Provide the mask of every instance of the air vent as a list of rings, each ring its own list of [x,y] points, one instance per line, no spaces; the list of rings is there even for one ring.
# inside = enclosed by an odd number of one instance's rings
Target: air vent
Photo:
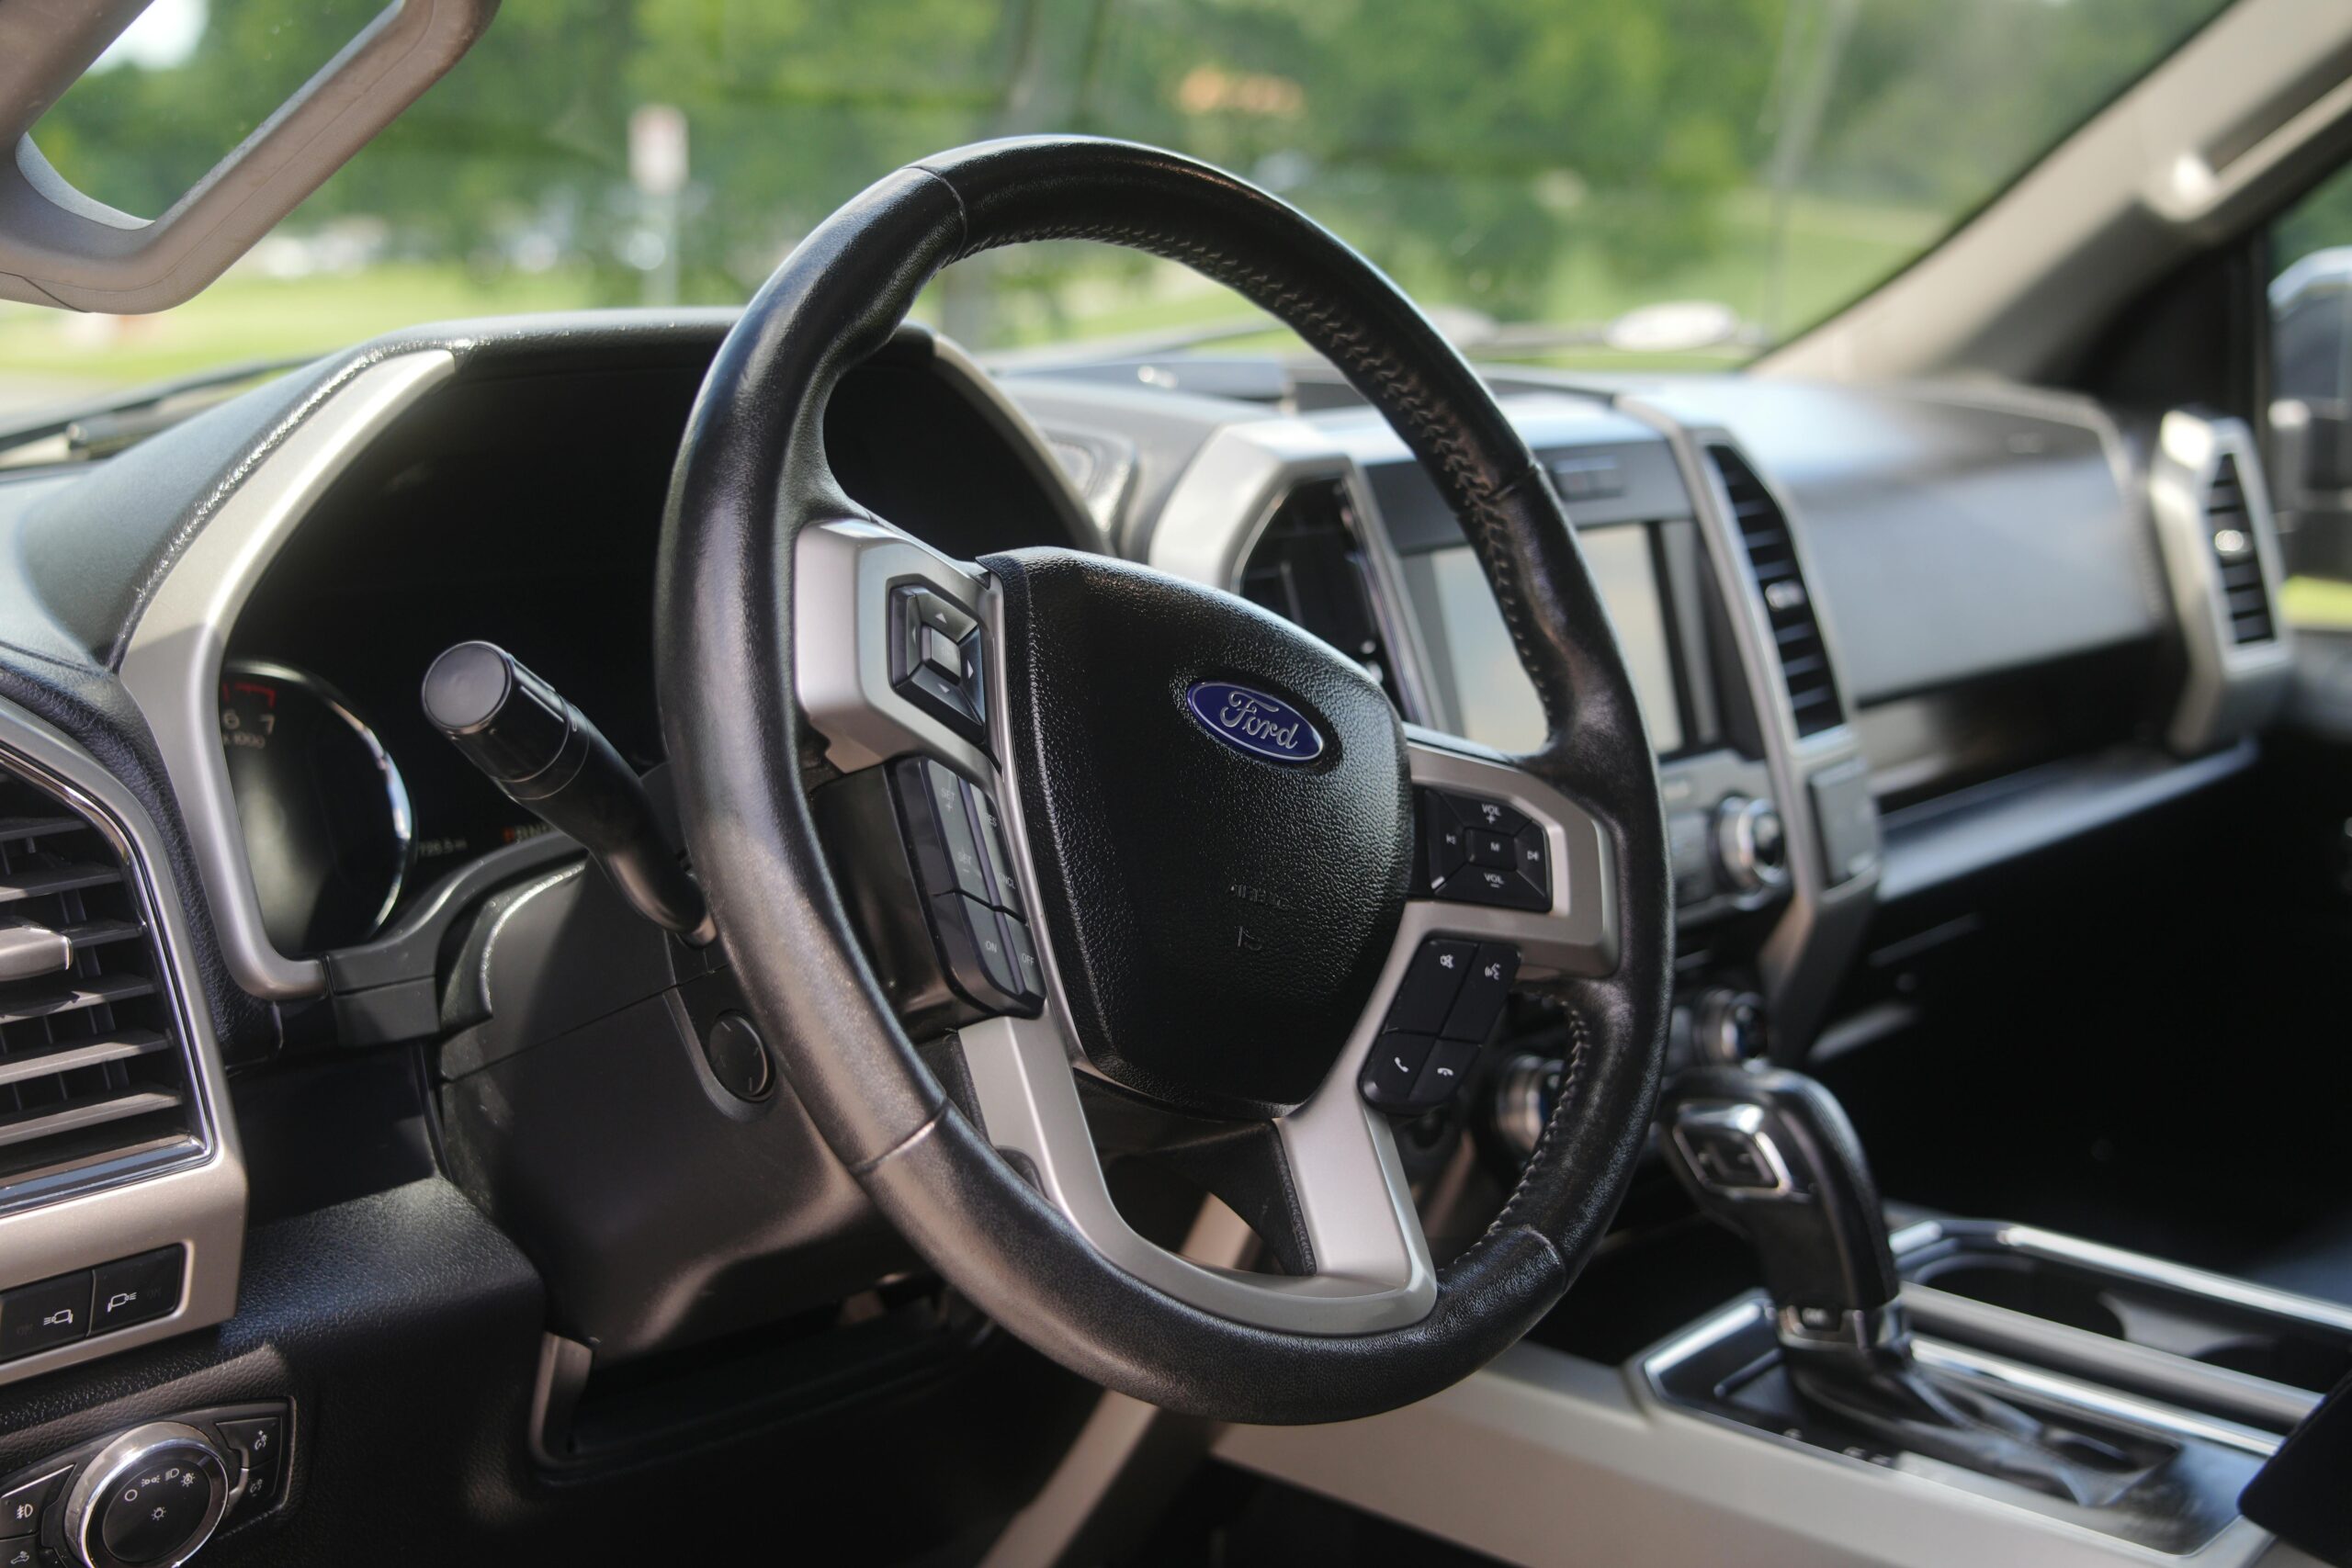
[[[0,767],[0,1206],[74,1184],[76,1179],[145,1156],[164,1156],[197,1148],[187,1073],[157,946],[123,855],[109,834],[41,784]]]
[[[1718,445],[1706,448],[1728,495],[1736,525],[1769,616],[1798,735],[1808,737],[1843,723],[1843,710],[1815,611],[1783,512],[1746,461],[1733,447]]]
[[[2223,614],[2229,624],[2233,644],[2243,646],[2276,640],[2269,586],[2266,580],[2235,455],[2222,453],[2205,501],[2205,524],[2210,546],[2217,566]]]
[[[1286,496],[1246,560],[1238,590],[1243,596],[1300,626],[1359,662],[1396,702],[1395,672],[1374,612],[1368,574],[1345,489],[1337,479],[1304,484]]]

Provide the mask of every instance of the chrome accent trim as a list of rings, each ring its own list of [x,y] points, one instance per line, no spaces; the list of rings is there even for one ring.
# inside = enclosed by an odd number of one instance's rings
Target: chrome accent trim
[[[1903,1303],[1899,1300],[1876,1309],[1852,1309],[1839,1312],[1835,1328],[1822,1329],[1804,1323],[1801,1309],[1793,1305],[1781,1305],[1774,1317],[1775,1334],[1783,1347],[1802,1354],[1832,1348],[1838,1350],[1887,1348],[1904,1344],[1910,1337],[1910,1323]]]
[[[2205,1297],[2226,1304],[2352,1337],[2352,1308],[2027,1225],[2005,1224],[1972,1224],[1962,1222],[1933,1222],[1936,1235],[1928,1239],[1978,1237],[2025,1255],[2088,1267],[2140,1281]]]
[[[1765,1129],[1766,1118],[1760,1106],[1733,1101],[1687,1101],[1677,1107],[1672,1134],[1686,1167],[1713,1190],[1738,1201],[1780,1201],[1794,1195],[1794,1183],[1783,1155]],[[1688,1134],[1690,1130],[1722,1130],[1740,1135],[1761,1156],[1774,1181],[1768,1187],[1743,1187],[1720,1184],[1708,1178]]]
[[[808,722],[827,740],[826,760],[844,774],[863,770],[910,750],[930,751],[969,777],[987,778],[993,770],[983,751],[896,692],[890,681],[888,588],[894,583],[921,580],[978,619],[986,579],[892,526],[863,519],[846,518],[808,525],[796,540],[793,577],[793,678]],[[991,704],[1002,702],[1001,636],[991,634],[986,649]]]
[[[2198,752],[2259,729],[2278,713],[2292,679],[2292,638],[2278,604],[2284,570],[2259,448],[2250,429],[2239,419],[2174,409],[2162,416],[2146,480],[2148,508],[2188,666],[2168,728],[2165,739],[2177,752]],[[2252,545],[2259,559],[2274,636],[2269,641],[2239,646],[2233,637],[2204,507],[2223,457],[2234,458],[2245,502]]]
[[[226,964],[240,985],[257,997],[279,1001],[318,995],[327,987],[324,968],[316,959],[288,959],[269,940],[262,921],[219,737],[218,686],[228,636],[255,584],[310,510],[369,441],[457,368],[454,355],[437,348],[393,355],[359,372],[254,466],[171,567],[133,628],[119,671],[124,686],[148,720],[187,827]]]
[[[2176,1438],[2208,1442],[2264,1457],[2277,1450],[2280,1437],[2127,1394],[1991,1355],[1914,1336],[1913,1353],[1923,1364],[2028,1393],[2038,1399]],[[1760,1440],[1788,1445],[1809,1454],[1880,1473],[1889,1472],[1794,1438],[1736,1421],[1706,1408],[1685,1405],[1666,1392],[1664,1380],[1675,1368],[1731,1336],[1771,1318],[1772,1306],[1761,1292],[1752,1292],[1639,1358],[1636,1363],[1646,1393],[1658,1405],[1697,1418],[1733,1427]]]
[[[401,863],[362,942],[379,934],[399,901],[413,863],[414,814],[401,769],[374,730],[359,717],[341,693],[322,678],[292,667],[266,660],[243,660],[224,661],[221,673],[224,681],[233,672],[245,672],[265,680],[298,686],[307,691],[354,733],[372,756],[382,776],[388,810],[400,848]]]
[[[84,1466],[63,1506],[62,1534],[85,1568],[128,1568],[124,1562],[105,1547],[99,1532],[105,1516],[97,1502],[153,1458],[172,1450],[193,1450],[190,1464],[212,1472],[205,1514],[184,1551],[141,1564],[141,1568],[178,1568],[196,1555],[212,1537],[225,1513],[232,1482],[225,1457],[201,1431],[179,1422],[160,1421],[143,1424],[119,1435]]]
[[[2290,1430],[2320,1403],[2320,1394],[2256,1376],[2188,1359],[2177,1354],[1951,1293],[1928,1285],[1905,1282],[1900,1298],[1915,1322],[1932,1333],[1959,1336],[2039,1366],[2098,1382],[2102,1386],[2135,1388],[2175,1404],[2242,1418],[2278,1431]]]
[[[187,1100],[195,1136],[94,1164],[60,1184],[60,1193],[25,1198],[0,1213],[0,1290],[178,1243],[188,1249],[179,1308],[162,1318],[0,1363],[0,1385],[51,1371],[222,1321],[234,1311],[243,1245],[247,1181],[233,1122],[222,1114],[228,1089],[199,976],[193,965],[188,896],[175,883],[168,851],[144,807],[88,752],[28,712],[0,699],[0,758],[66,799],[115,840],[158,955],[157,979],[168,1000],[187,1074]]]
[[[1838,885],[1827,882],[1809,784],[1813,776],[1862,755],[1843,674],[1832,605],[1815,592],[1810,604],[1846,721],[1804,738],[1798,735],[1774,635],[1724,485],[1703,447],[1721,443],[1739,450],[1782,513],[1792,550],[1810,592],[1821,580],[1809,558],[1801,514],[1754,455],[1722,426],[1680,423],[1665,407],[1639,397],[1623,397],[1615,407],[1663,434],[1674,453],[1713,570],[1752,710],[1758,716],[1771,794],[1781,814],[1790,896],[1756,955],[1759,977],[1780,1033],[1773,1054],[1780,1060],[1801,1056],[1863,935],[1883,863],[1883,852],[1869,870]]]
[[[2265,1459],[2276,1451],[2283,1438],[2234,1423],[2208,1417],[1978,1351],[1930,1340],[1915,1340],[1914,1355],[1923,1365],[1948,1371],[1960,1371],[2043,1399],[2130,1424],[2231,1448]]]
[[[14,919],[0,923],[0,984],[13,983],[65,972],[72,969],[75,945],[66,933],[25,920]]]
[[[1779,818],[1779,809],[1771,800],[1750,796],[1736,806],[1727,800],[1718,809],[1713,825],[1713,847],[1720,863],[1733,881],[1747,885],[1736,890],[1742,895],[1778,890],[1789,881],[1784,826],[1781,859],[1776,863],[1761,859],[1758,840],[1758,823],[1767,816]]]

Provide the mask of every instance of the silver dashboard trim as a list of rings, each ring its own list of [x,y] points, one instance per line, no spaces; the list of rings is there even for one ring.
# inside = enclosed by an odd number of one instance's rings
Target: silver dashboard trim
[[[47,785],[59,788],[121,841],[160,953],[182,1050],[200,1150],[181,1162],[153,1169],[126,1167],[68,1196],[0,1213],[0,1290],[177,1244],[187,1247],[187,1269],[179,1307],[162,1318],[0,1363],[1,1384],[107,1356],[224,1320],[235,1308],[243,1240],[247,1182],[233,1120],[226,1115],[227,1087],[200,976],[194,966],[188,898],[174,879],[169,854],[151,817],[134,795],[83,749],[32,714],[0,699],[0,753]]]
[[[270,942],[262,919],[219,736],[218,687],[229,633],[256,583],[310,509],[375,435],[457,368],[455,355],[438,348],[395,355],[363,369],[254,466],[164,576],[130,634],[119,674],[152,729],[185,820],[227,967],[246,991],[268,1000],[288,1000],[319,995],[327,987],[324,968],[316,959],[288,959]]]
[[[2257,730],[2275,716],[2287,695],[2293,664],[2292,637],[2281,613],[2278,592],[2285,576],[2263,465],[2252,430],[2239,420],[2174,409],[2162,417],[2147,475],[2148,505],[2188,668],[2165,737],[2175,751],[2195,753]],[[2239,646],[2233,637],[2206,520],[2205,501],[2224,457],[2235,458],[2253,543],[2260,564],[2274,637],[2267,642]]]

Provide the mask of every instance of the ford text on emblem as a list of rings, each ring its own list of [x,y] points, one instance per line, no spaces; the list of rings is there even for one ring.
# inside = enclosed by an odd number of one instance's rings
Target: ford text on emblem
[[[1193,716],[1213,737],[1238,750],[1282,763],[1305,763],[1319,757],[1324,748],[1323,738],[1303,713],[1279,699],[1250,688],[1221,682],[1202,682],[1190,687],[1186,701]]]

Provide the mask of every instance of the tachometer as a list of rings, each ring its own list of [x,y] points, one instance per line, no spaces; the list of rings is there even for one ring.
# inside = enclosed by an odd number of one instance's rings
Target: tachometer
[[[411,863],[414,822],[401,773],[373,732],[329,685],[287,666],[233,660],[222,670],[220,722],[227,766],[266,931],[279,951],[300,956],[365,941],[379,928],[398,899]]]

